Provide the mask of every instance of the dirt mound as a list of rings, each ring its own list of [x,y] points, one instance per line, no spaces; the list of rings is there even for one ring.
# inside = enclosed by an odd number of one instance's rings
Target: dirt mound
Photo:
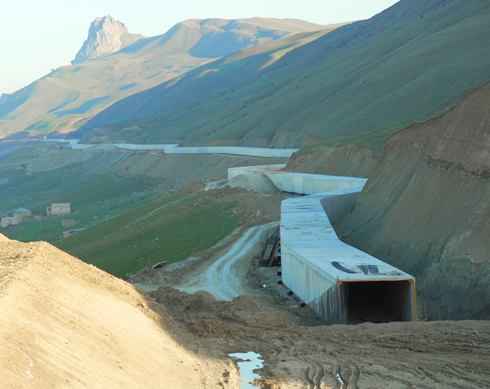
[[[268,306],[260,301],[259,297],[253,296],[242,295],[233,299],[218,315],[223,320],[240,322],[250,326],[291,327],[291,322],[288,316],[285,312],[280,312]]]
[[[128,283],[114,277],[92,266],[88,265],[45,243],[22,243],[2,238],[0,242],[0,338],[0,379],[2,388],[129,388],[216,388],[222,380],[223,374],[236,375],[235,369],[231,363],[212,359],[186,351],[174,339],[168,331],[179,331],[162,306],[146,298]],[[221,387],[229,388],[235,387],[227,384]]]
[[[439,117],[421,124],[417,124],[391,135],[385,142],[382,154],[408,147],[413,147],[418,149],[435,160],[441,160],[453,163],[460,163],[464,169],[477,173],[490,172],[490,82],[478,88],[459,101],[455,106]]]
[[[191,324],[190,329],[191,333],[196,336],[208,338],[227,337],[231,336],[236,337],[244,332],[232,325],[223,322],[218,320],[206,320],[198,323]]]
[[[208,318],[212,315],[226,322],[232,322],[244,324],[250,326],[280,326],[284,327],[291,326],[291,322],[288,316],[285,312],[280,312],[261,302],[259,297],[255,297],[243,295],[237,297],[230,301],[218,301],[211,293],[204,291],[199,291],[193,294],[189,294],[170,287],[162,287],[150,293],[151,297],[171,311],[175,315],[177,314],[186,317],[192,317],[191,315],[206,314]]]
[[[249,192],[253,193],[268,194],[275,194],[281,192],[264,173],[253,173],[249,174],[242,174],[231,179],[225,186],[228,186],[232,188],[239,187],[243,188]]]
[[[232,188],[227,185],[222,188],[216,189],[212,189],[198,193],[197,195],[207,201],[234,202],[236,205],[234,209],[240,225],[245,226],[261,225],[273,221],[280,221],[280,211],[281,203],[285,198],[292,197],[280,193],[276,194],[264,195],[249,192],[243,188],[239,187]]]
[[[170,287],[161,287],[149,294],[159,303],[181,314],[198,313],[206,312],[207,313],[216,313],[225,307],[228,303],[224,301],[219,301],[210,293],[206,291],[199,291],[193,294],[189,294]]]
[[[199,192],[205,189],[206,187],[206,183],[202,180],[199,180],[195,181],[185,185],[174,193],[181,194],[179,193],[186,194],[194,194]]]
[[[179,281],[180,277],[180,274],[162,269],[155,269],[152,267],[148,267],[142,269],[135,275],[131,277],[131,282],[137,283],[148,284],[152,284],[165,285],[171,282]]]
[[[320,147],[309,152],[301,154],[297,152],[292,155],[283,171],[300,172],[305,173],[368,178],[376,168],[378,160],[369,148],[353,145],[339,145],[332,147]]]

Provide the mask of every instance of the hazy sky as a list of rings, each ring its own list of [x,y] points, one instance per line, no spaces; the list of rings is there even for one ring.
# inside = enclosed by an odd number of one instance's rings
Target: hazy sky
[[[149,37],[163,34],[178,22],[193,18],[203,19],[211,17],[233,19],[255,17],[296,18],[319,24],[328,24],[369,18],[396,3],[396,0],[208,0],[182,0],[178,1],[158,0],[84,0],[75,2],[68,0],[19,0],[2,2],[0,13],[0,93],[12,93],[50,72],[52,68],[69,65],[87,37],[90,24],[97,16],[104,16],[108,14],[127,25],[131,33],[139,33]]]

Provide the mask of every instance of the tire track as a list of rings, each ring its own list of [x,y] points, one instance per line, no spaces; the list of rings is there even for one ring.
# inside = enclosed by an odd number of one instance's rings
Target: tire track
[[[273,222],[264,225],[250,228],[217,260],[203,273],[191,281],[185,284],[177,286],[177,289],[190,293],[200,290],[204,290],[209,292],[214,295],[217,299],[222,300],[229,301],[243,293],[240,289],[241,282],[239,276],[233,272],[233,266],[239,261],[244,258],[257,242],[262,232],[266,229],[278,224],[278,222]]]

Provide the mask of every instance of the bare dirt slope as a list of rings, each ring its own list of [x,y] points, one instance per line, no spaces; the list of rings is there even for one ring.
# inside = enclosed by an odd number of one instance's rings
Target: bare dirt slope
[[[183,388],[202,388],[221,387],[236,387],[236,373],[232,364],[187,351],[173,339],[171,331],[176,329],[164,309],[138,293],[132,286],[70,256],[45,243],[20,243],[1,236],[0,247],[0,371],[0,387],[5,388]]]
[[[423,317],[434,319],[490,319],[490,142],[490,83],[479,88],[464,98],[454,107],[439,118],[413,126],[392,135],[385,143],[379,163],[358,199],[353,210],[338,224],[337,232],[346,238],[346,242],[416,276]]]
[[[285,171],[342,176],[368,178],[375,168],[378,160],[370,149],[354,145],[341,145],[343,146],[325,147],[320,147],[306,153],[294,153],[287,163]]]
[[[254,382],[257,386],[270,389],[307,388],[405,388],[410,387],[481,388],[490,386],[490,324],[486,322],[395,323],[378,325],[368,323],[358,326],[291,327],[285,315],[265,305],[257,297],[241,296],[230,302],[218,301],[207,292],[187,294],[168,287],[161,288],[151,295],[155,301],[138,293],[131,285],[83,263],[45,243],[20,243],[1,237],[0,248],[0,388],[239,388],[237,370],[227,353],[254,351],[263,355],[264,367],[260,371],[262,378]]]
[[[220,301],[204,290],[190,295],[165,285],[150,294],[160,304],[164,305],[181,329],[180,338],[191,350],[206,350],[216,357],[225,357],[229,353],[254,351],[263,356],[264,368],[259,371],[262,377],[255,382],[257,386],[270,389],[287,388],[312,388],[317,389],[338,388],[481,388],[490,386],[490,366],[487,361],[490,356],[490,323],[482,321],[371,324],[367,323],[356,326],[341,325],[312,327],[299,326],[291,327],[284,313],[275,311],[270,305],[285,309],[287,304],[283,300],[289,300],[289,313],[293,312],[294,299],[279,296],[276,289],[263,288],[250,280],[263,281],[264,276],[258,268],[251,266],[252,258],[241,263],[242,273],[238,280],[241,288],[247,288],[249,294],[258,294],[262,297],[241,296],[229,301]],[[301,315],[301,307],[295,310]],[[268,298],[263,292],[270,293]]]

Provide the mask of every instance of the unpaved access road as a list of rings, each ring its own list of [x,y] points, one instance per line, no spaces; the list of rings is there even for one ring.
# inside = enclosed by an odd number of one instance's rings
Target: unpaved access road
[[[199,290],[204,290],[209,292],[220,300],[230,301],[234,298],[242,294],[253,294],[253,291],[246,287],[241,279],[245,271],[243,262],[248,261],[255,255],[260,247],[260,236],[270,229],[279,225],[276,221],[265,225],[248,228],[237,241],[232,244],[230,248],[219,253],[210,261],[206,265],[187,275],[185,282],[175,286],[175,288],[188,293],[194,293]]]
[[[191,294],[201,290],[209,292],[218,300],[230,301],[235,297],[245,294],[254,296],[264,294],[260,287],[269,278],[270,284],[277,283],[277,279],[271,275],[275,273],[275,269],[261,269],[264,277],[256,282],[251,287],[250,276],[250,270],[253,258],[258,256],[264,245],[263,239],[271,229],[278,227],[279,222],[271,222],[263,225],[251,227],[238,232],[238,238],[232,243],[221,242],[216,246],[220,247],[209,259],[197,266],[186,266],[193,264],[195,259],[191,258],[176,266],[183,275],[183,279],[177,282],[170,282],[171,286],[181,291]],[[160,287],[170,285],[167,283],[163,284],[154,283],[135,283],[133,284],[147,292],[154,291]],[[176,268],[171,264],[168,269]],[[266,277],[265,273],[272,274]]]
[[[172,310],[172,320],[180,327],[179,340],[188,349],[197,353],[227,360],[229,353],[255,351],[264,358],[264,367],[258,371],[262,378],[255,381],[256,385],[265,389],[388,388],[400,389],[409,388],[490,388],[490,323],[483,321],[451,322],[423,322],[321,326],[281,326],[275,322],[265,326],[249,325],[237,321],[236,316],[224,315],[217,306],[208,300],[200,307],[195,305],[196,298],[190,295],[186,297],[178,296],[177,303],[160,298],[159,302]],[[189,294],[204,289],[220,300],[230,300],[241,293],[260,297],[262,301],[278,309],[300,314],[301,308],[294,308],[294,302],[280,294],[274,269],[258,268],[253,261],[263,247],[259,234],[277,225],[277,222],[244,230],[216,247],[216,253],[201,262],[192,260],[177,271],[184,274],[179,282],[165,283]],[[240,305],[240,314],[252,317],[257,313],[252,305],[248,311]],[[145,285],[155,291],[159,285]],[[264,284],[276,286],[263,288]],[[233,300],[233,307],[240,304]]]

